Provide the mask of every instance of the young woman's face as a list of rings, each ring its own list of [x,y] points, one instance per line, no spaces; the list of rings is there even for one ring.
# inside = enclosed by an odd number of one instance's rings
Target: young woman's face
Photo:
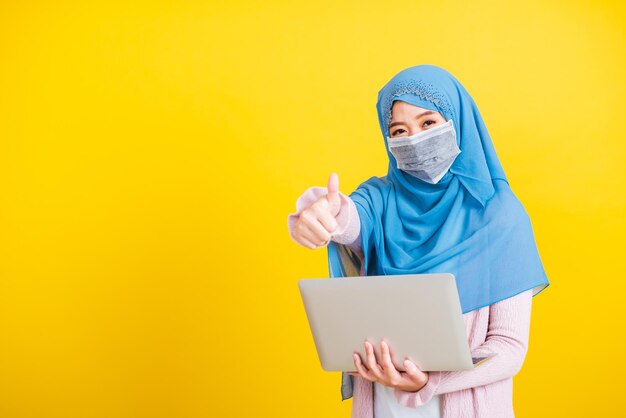
[[[393,102],[392,111],[392,118],[389,127],[390,138],[397,138],[407,136],[411,136],[428,129],[446,122],[445,118],[438,112],[412,105],[403,101],[397,100]]]

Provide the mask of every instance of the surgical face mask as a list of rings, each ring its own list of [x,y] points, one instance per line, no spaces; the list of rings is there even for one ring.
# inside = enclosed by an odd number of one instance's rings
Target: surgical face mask
[[[452,119],[438,126],[407,137],[387,138],[389,150],[396,160],[398,168],[428,183],[435,184],[444,176],[458,155],[461,151],[457,145],[455,132]]]

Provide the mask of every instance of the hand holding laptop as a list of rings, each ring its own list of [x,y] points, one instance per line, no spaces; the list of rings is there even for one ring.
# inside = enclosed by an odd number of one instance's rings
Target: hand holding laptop
[[[404,362],[405,372],[398,371],[393,363],[392,354],[390,348],[384,340],[381,340],[380,347],[381,356],[380,365],[377,361],[374,352],[374,347],[369,341],[365,341],[366,364],[363,364],[360,356],[356,351],[353,355],[356,369],[359,373],[351,372],[347,373],[354,376],[360,376],[365,379],[372,382],[376,381],[386,386],[393,387],[409,392],[415,392],[420,390],[428,381],[429,376],[428,372],[421,371],[407,356]]]

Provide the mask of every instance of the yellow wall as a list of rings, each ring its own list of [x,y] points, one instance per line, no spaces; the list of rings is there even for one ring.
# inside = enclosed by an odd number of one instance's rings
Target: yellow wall
[[[626,234],[625,8],[617,2],[546,1],[503,2],[287,1],[1,2],[0,16],[0,416],[4,418],[41,417],[349,417],[351,401],[340,402],[338,373],[325,373],[319,365],[297,287],[299,277],[327,277],[326,250],[309,251],[289,239],[285,216],[295,210],[295,200],[308,185],[325,186],[330,171],[340,173],[340,190],[348,193],[370,176],[386,174],[386,156],[375,113],[376,93],[400,69],[423,63],[438,64],[456,75],[477,101],[513,189],[529,212],[551,286],[534,300],[530,348],[523,370],[514,380],[517,417],[612,417],[626,414],[622,400],[624,328],[623,238]]]

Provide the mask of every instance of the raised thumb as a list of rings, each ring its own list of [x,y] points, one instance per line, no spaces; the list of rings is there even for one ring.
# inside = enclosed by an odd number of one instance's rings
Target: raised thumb
[[[329,178],[328,183],[328,188],[327,199],[329,203],[329,208],[332,214],[336,215],[340,212],[341,202],[339,194],[339,182],[337,173],[332,173]]]

